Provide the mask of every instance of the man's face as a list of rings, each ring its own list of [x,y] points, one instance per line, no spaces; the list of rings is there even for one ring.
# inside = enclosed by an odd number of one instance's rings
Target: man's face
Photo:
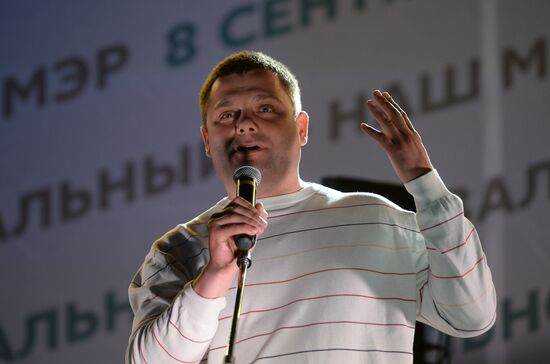
[[[262,186],[267,189],[272,185],[277,185],[279,189],[298,177],[298,169],[301,148],[307,141],[307,114],[301,113],[295,121],[292,102],[276,75],[268,71],[259,70],[248,72],[242,75],[234,74],[219,79],[213,84],[206,112],[206,128],[201,128],[207,154],[212,160],[217,172],[227,188],[232,185],[232,175],[237,168],[243,165],[251,165],[256,167],[262,172]]]

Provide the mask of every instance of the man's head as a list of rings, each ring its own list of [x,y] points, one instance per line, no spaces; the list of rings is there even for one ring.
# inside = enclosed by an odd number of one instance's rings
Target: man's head
[[[301,101],[301,94],[297,79],[285,65],[278,61],[260,52],[250,51],[242,51],[229,56],[216,65],[209,75],[204,83],[200,92],[200,109],[203,127],[206,127],[206,115],[212,87],[217,79],[233,74],[243,74],[250,71],[257,70],[262,70],[269,71],[275,74],[282,84],[286,92],[292,101],[293,107],[294,117],[297,117],[302,108]]]
[[[307,113],[301,110],[298,85],[295,78],[283,64],[259,53],[243,52],[232,56],[221,62],[211,73],[201,91],[201,112],[203,116],[203,124],[201,130],[207,156],[211,158],[217,173],[224,184],[229,195],[234,193],[233,173],[239,166],[252,165],[259,169],[263,177],[258,192],[258,198],[293,192],[300,188],[299,167],[301,149],[307,142],[309,119]]]

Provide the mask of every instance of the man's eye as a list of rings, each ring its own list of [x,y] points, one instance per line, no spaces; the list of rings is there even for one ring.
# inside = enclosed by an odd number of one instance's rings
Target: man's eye
[[[260,108],[260,112],[265,113],[273,112],[273,108],[270,106],[265,105]]]
[[[235,114],[234,112],[225,112],[221,114],[220,119],[221,120],[225,120],[233,118]]]

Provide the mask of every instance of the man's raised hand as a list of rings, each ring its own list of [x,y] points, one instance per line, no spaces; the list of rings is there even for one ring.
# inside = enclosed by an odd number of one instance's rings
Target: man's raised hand
[[[418,133],[414,128],[406,113],[401,108],[393,99],[389,93],[376,90],[373,93],[373,99],[368,99],[367,104],[369,110],[380,126],[379,130],[363,122],[360,126],[363,131],[379,143],[385,151],[389,158],[395,171],[403,183],[408,182],[427,173],[433,168],[426,150]]]

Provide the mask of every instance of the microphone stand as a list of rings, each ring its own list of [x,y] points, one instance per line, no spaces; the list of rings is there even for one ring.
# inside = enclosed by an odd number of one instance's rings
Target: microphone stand
[[[238,250],[239,255],[237,260],[237,264],[240,269],[240,274],[238,279],[238,283],[236,291],[235,302],[230,333],[229,340],[223,364],[235,364],[233,352],[235,341],[237,334],[238,322],[240,314],[244,291],[247,270],[251,265],[251,256],[249,250]]]

